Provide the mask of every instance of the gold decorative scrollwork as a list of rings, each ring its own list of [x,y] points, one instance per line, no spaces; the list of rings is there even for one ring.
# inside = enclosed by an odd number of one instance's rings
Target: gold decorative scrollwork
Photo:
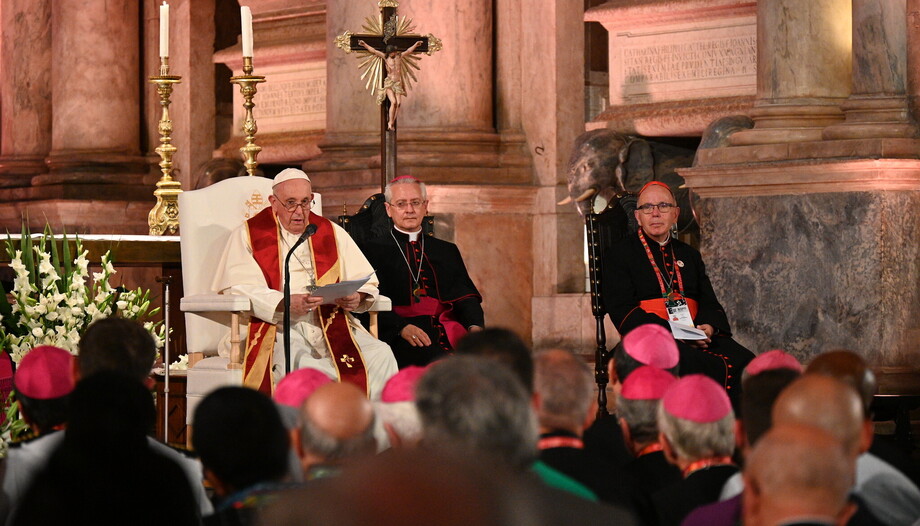
[[[430,56],[435,52],[439,51],[443,48],[442,41],[430,33],[425,36],[428,40],[428,46],[426,54]]]
[[[349,54],[352,52],[350,41],[353,33],[349,31],[347,31],[342,34],[338,36],[334,39],[334,45]]]

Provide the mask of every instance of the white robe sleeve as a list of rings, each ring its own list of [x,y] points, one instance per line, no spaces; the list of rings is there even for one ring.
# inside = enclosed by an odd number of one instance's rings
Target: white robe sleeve
[[[232,232],[226,246],[212,286],[213,291],[226,294],[231,293],[238,294],[248,297],[252,304],[252,312],[254,316],[267,322],[276,323],[280,322],[281,314],[275,311],[283,298],[283,293],[269,288],[262,271],[252,254],[252,248],[249,242],[246,225],[242,225]]]

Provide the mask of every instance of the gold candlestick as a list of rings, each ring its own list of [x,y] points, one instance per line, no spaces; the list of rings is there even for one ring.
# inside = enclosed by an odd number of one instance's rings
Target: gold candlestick
[[[252,110],[255,105],[253,99],[257,91],[257,85],[265,81],[265,77],[252,75],[253,70],[252,57],[243,56],[243,75],[232,77],[230,81],[240,86],[240,92],[244,100],[245,115],[241,130],[246,136],[246,145],[240,148],[248,175],[253,176],[258,165],[256,158],[262,147],[255,145],[255,135],[257,131],[257,125]]]
[[[176,234],[179,228],[178,209],[178,195],[182,193],[180,182],[173,179],[172,174],[172,157],[177,149],[171,142],[172,125],[168,111],[173,85],[181,82],[181,76],[169,75],[168,57],[161,57],[160,75],[149,77],[149,82],[156,84],[162,110],[162,114],[158,125],[158,131],[160,135],[160,144],[155,150],[161,157],[160,165],[162,174],[154,194],[158,201],[148,214],[149,235]]]

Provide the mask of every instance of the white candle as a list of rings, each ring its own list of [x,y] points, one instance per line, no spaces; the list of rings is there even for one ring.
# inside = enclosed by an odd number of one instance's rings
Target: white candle
[[[253,57],[253,43],[252,20],[252,15],[249,6],[241,6],[242,38],[242,55],[245,57]]]
[[[160,57],[168,57],[169,53],[168,49],[169,39],[169,5],[164,1],[160,7],[159,18],[160,23],[159,30],[160,28],[159,53]]]

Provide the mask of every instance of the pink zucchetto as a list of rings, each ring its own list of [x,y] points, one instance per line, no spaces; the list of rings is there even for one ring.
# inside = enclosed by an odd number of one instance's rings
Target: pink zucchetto
[[[381,401],[385,403],[391,403],[415,400],[415,387],[419,380],[427,370],[427,368],[416,366],[410,366],[403,369],[398,372],[388,380],[381,394]]]
[[[675,417],[698,423],[712,423],[720,420],[733,413],[731,404],[724,388],[709,377],[699,374],[693,374],[681,378],[671,386],[662,398],[662,405],[665,411]]]
[[[310,179],[306,173],[301,170],[294,168],[287,168],[278,173],[273,180],[272,188],[278,185],[289,180],[300,179],[310,182]]]
[[[74,358],[71,353],[58,347],[43,345],[34,348],[22,358],[15,373],[14,382],[16,391],[29,398],[44,400],[59,398],[71,393],[74,388],[74,382],[72,369]]]
[[[277,403],[299,409],[305,400],[310,396],[321,386],[333,382],[331,378],[323,372],[316,369],[308,368],[304,368],[293,371],[285,376],[278,384],[275,390],[274,399]]]
[[[409,175],[402,175],[397,177],[396,177],[390,181],[390,184],[399,183],[397,182],[406,181],[410,181],[415,183],[419,183],[420,181],[416,177]]]
[[[679,358],[678,348],[671,332],[660,325],[654,324],[642,325],[627,333],[623,338],[624,352],[642,364],[664,369],[669,369],[674,367],[678,364]]]
[[[667,390],[673,383],[677,381],[677,378],[668,372],[656,367],[648,366],[642,366],[633,371],[623,383],[621,393],[625,399],[634,400],[658,400],[662,398]]]
[[[803,368],[799,361],[793,356],[781,350],[771,350],[760,354],[751,361],[746,367],[744,371],[746,375],[751,376],[759,374],[765,371],[777,369],[790,369],[797,372],[802,372]]]

